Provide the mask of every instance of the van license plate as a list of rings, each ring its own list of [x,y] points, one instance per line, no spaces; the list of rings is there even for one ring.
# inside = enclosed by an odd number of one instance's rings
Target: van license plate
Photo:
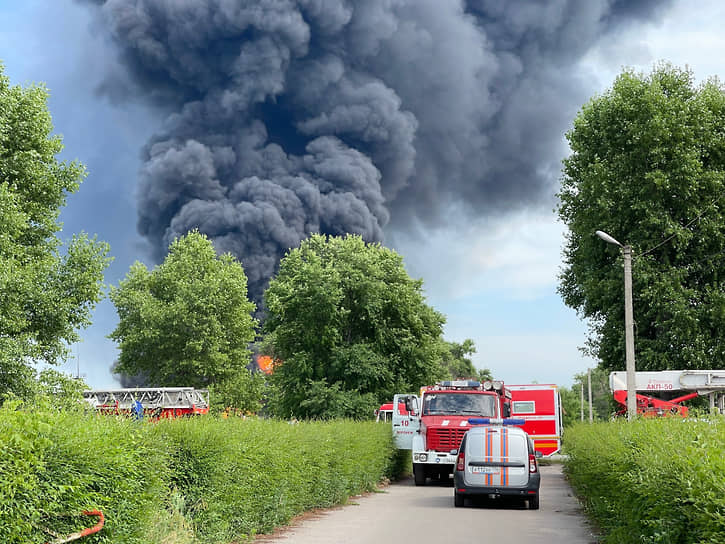
[[[491,474],[498,473],[499,469],[497,467],[485,466],[472,466],[471,469],[472,473],[477,474],[475,473],[482,474]]]

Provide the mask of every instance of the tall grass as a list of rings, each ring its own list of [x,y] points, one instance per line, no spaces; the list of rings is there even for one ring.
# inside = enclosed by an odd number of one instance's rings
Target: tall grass
[[[606,543],[706,543],[721,544],[725,541],[725,421],[720,416],[709,420],[683,420],[679,418],[641,419],[631,423],[625,421],[589,425],[581,424],[568,429],[566,448],[569,455],[566,470],[575,489],[584,500],[587,508],[603,530]]]
[[[305,510],[342,503],[351,495],[370,490],[384,477],[394,477],[402,468],[393,447],[389,425],[343,421],[290,424],[271,420],[216,419],[211,416],[155,423],[139,422],[115,417],[53,410],[47,407],[29,409],[8,401],[0,410],[0,543],[41,543],[50,540],[44,529],[66,534],[94,523],[78,515],[84,509],[101,509],[106,517],[106,525],[100,534],[86,538],[86,542],[160,543],[165,544],[222,543],[242,540],[251,535],[269,531]]]

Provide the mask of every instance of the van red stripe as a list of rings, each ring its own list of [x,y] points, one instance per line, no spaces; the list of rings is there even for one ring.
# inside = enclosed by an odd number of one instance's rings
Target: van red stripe
[[[486,461],[489,462],[491,461],[492,447],[492,438],[491,434],[490,429],[486,429]],[[486,481],[487,485],[492,485],[492,474],[486,474]]]
[[[508,442],[507,429],[503,427],[502,431],[501,440],[502,462],[507,462],[507,450]],[[502,468],[502,485],[504,486],[508,485],[508,468],[504,465]]]

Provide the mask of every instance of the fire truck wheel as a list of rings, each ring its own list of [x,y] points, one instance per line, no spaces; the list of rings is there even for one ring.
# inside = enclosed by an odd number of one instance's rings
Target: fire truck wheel
[[[532,496],[528,499],[528,503],[529,509],[536,510],[540,509],[539,508],[539,497],[538,492],[537,494]]]
[[[426,475],[425,466],[419,463],[414,463],[413,466],[414,481],[416,486],[424,486],[426,483]]]
[[[457,507],[463,507],[465,498],[456,492],[454,492],[454,506]]]

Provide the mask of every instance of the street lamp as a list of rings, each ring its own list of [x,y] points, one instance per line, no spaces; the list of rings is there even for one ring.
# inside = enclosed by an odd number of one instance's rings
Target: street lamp
[[[596,235],[603,240],[607,242],[622,247],[624,262],[625,306],[625,336],[626,358],[627,394],[627,415],[629,421],[636,417],[636,400],[634,334],[633,305],[632,296],[632,277],[631,273],[632,251],[631,246],[622,244],[611,236],[603,231],[597,230]]]

